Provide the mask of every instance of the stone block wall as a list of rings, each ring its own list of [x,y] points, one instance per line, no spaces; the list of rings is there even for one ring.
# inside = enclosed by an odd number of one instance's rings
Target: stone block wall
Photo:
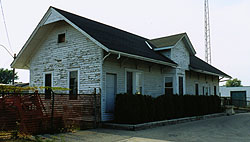
[[[60,87],[69,88],[69,71],[77,70],[79,75],[78,77],[79,85],[79,89],[78,93],[83,94],[81,93],[88,94],[94,92],[94,88],[100,88],[101,73],[102,63],[102,49],[81,33],[65,22],[61,21],[60,22],[52,23],[54,26],[53,28],[42,41],[41,41],[37,51],[33,53],[33,56],[30,62],[30,86],[44,86],[44,77],[45,73],[51,73],[52,77],[53,87]],[[63,34],[61,33],[65,33],[65,42],[61,43],[57,42],[58,38],[58,34]]]

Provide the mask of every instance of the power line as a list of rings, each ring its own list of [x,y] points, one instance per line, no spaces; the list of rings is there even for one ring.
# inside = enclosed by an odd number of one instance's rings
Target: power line
[[[2,1],[0,0],[1,9],[2,13],[3,20],[4,22],[5,30],[7,37],[8,42],[10,49],[12,52],[13,53],[14,53],[12,49],[10,41],[8,32],[7,27],[7,26],[4,14],[2,3]]]
[[[9,54],[11,56],[14,58],[14,57],[10,52],[4,45],[0,44],[0,46],[2,46]]]

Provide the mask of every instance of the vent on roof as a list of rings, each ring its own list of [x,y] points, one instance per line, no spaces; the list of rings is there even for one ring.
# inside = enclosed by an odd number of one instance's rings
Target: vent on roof
[[[61,34],[59,34],[58,37],[58,43],[62,43],[65,42],[65,33]]]

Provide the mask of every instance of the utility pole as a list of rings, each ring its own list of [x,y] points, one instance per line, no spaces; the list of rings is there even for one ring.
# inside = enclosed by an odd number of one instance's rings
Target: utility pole
[[[16,84],[15,83],[15,68],[13,66],[13,70],[12,81],[12,85]],[[16,55],[15,53],[13,59],[14,57],[14,62],[16,58]]]
[[[204,3],[204,7],[205,13],[204,11],[205,19],[205,61],[210,64],[211,64],[211,47],[210,32],[210,28],[209,13],[209,9],[208,0],[205,0]]]
[[[16,57],[16,54],[14,54],[14,57],[10,52],[4,45],[0,44],[0,46],[4,48],[15,61]],[[14,85],[15,75],[15,68],[13,68],[12,74],[13,72],[12,79],[12,85]]]

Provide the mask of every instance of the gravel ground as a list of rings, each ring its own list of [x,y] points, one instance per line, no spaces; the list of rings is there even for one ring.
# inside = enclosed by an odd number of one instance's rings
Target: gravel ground
[[[243,113],[230,116],[225,116],[203,120],[196,121],[174,125],[164,126],[151,129],[136,131],[113,130],[109,129],[98,129],[79,131],[75,133],[69,133],[56,135],[57,138],[59,138],[59,141],[65,141],[76,142],[80,141],[93,142],[150,142],[164,142],[168,141],[189,142],[217,142],[215,141],[224,142],[250,142],[250,113]],[[51,137],[49,135],[45,137]]]

